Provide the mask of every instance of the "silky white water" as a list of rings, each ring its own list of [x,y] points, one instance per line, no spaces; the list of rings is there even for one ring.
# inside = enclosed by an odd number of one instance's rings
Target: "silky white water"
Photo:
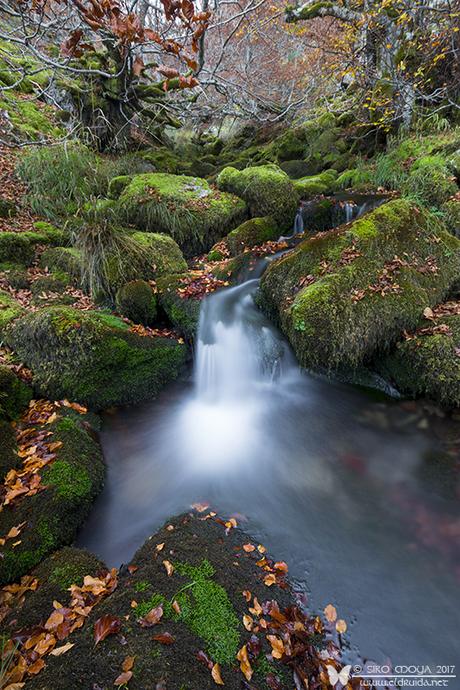
[[[146,537],[172,515],[188,509],[193,502],[206,501],[223,515],[238,514],[238,521],[280,559],[289,563],[291,577],[309,593],[309,606],[315,611],[332,602],[349,624],[350,658],[366,657],[382,663],[390,657],[394,663],[420,664],[455,663],[458,656],[456,564],[458,560],[455,479],[435,437],[440,419],[420,406],[373,401],[361,392],[301,373],[285,340],[253,302],[259,283],[253,278],[242,285],[214,293],[203,301],[192,381],[173,386],[151,404],[118,412],[105,420],[102,441],[108,467],[107,484],[79,540],[111,565],[127,562]]]

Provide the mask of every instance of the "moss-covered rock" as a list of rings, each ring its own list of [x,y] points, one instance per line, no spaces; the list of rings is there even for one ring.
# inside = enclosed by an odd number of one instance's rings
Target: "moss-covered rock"
[[[133,176],[127,175],[119,175],[119,176],[112,178],[109,183],[108,190],[108,196],[112,199],[118,199],[122,192],[130,182]]]
[[[53,246],[62,246],[68,243],[68,233],[64,230],[55,226],[49,222],[41,221],[35,221],[34,226],[35,230],[38,235],[38,242],[41,243]]]
[[[24,308],[12,297],[7,292],[0,290],[0,334],[3,335],[5,329],[9,323],[24,313]]]
[[[130,404],[155,397],[164,385],[178,375],[186,355],[186,347],[172,339],[142,336],[130,331],[129,326],[117,317],[96,311],[81,311],[64,307],[49,307],[35,313],[28,314],[14,323],[7,334],[7,342],[33,371],[33,382],[40,394],[55,399],[65,397],[82,402],[96,409],[101,409],[120,404]]]
[[[136,224],[140,229],[145,230],[164,232],[172,236],[187,256],[209,250],[213,243],[242,221],[246,216],[246,204],[236,196],[215,190],[204,179],[161,173],[153,173],[135,176],[122,193],[119,201],[121,210],[129,222]]]
[[[260,300],[265,309],[275,317],[288,337],[302,365],[332,369],[342,366],[356,366],[379,348],[389,347],[403,330],[415,327],[424,309],[441,301],[458,277],[460,242],[447,232],[437,217],[415,207],[405,200],[396,200],[385,204],[347,227],[302,242],[295,250],[272,262],[262,278]]]
[[[279,161],[290,161],[303,158],[306,151],[306,146],[305,133],[300,127],[299,129],[288,129],[280,136],[274,142],[273,148]]]
[[[29,233],[2,232],[0,235],[0,262],[13,262],[27,265],[31,263],[34,257],[34,247],[30,240]]]
[[[150,284],[143,280],[135,280],[127,283],[118,290],[116,294],[116,308],[120,313],[133,321],[150,327],[154,323],[157,313],[157,301],[156,296]]]
[[[5,262],[0,264],[0,272],[6,279],[11,286],[12,287],[17,290],[26,289],[29,287],[29,278],[27,268],[23,265],[10,262]]]
[[[267,241],[272,241],[277,240],[280,235],[279,226],[272,217],[268,216],[261,218],[253,218],[245,222],[233,230],[227,235],[226,242],[232,255],[236,255],[245,249],[260,245]]]
[[[0,365],[0,415],[10,420],[16,419],[19,415],[28,405],[32,396],[32,391],[10,368],[4,365]]]
[[[337,172],[331,169],[314,176],[303,177],[294,181],[294,186],[302,198],[306,198],[320,194],[326,194],[332,192],[334,187],[335,181],[337,177]]]
[[[287,161],[279,162],[279,166],[290,178],[295,180],[309,175],[311,171],[311,167],[309,163],[303,160],[291,160]]]
[[[0,418],[0,481],[2,481],[9,470],[15,467],[19,464],[19,459],[17,455],[17,446],[15,433],[10,421],[1,417]]]
[[[278,225],[281,232],[292,226],[299,200],[299,195],[290,179],[281,169],[274,165],[262,165],[257,167],[253,167],[240,170],[230,167],[224,168],[217,178],[219,188],[238,195],[247,201],[252,217],[263,217],[268,215],[272,216]]]
[[[143,253],[149,258],[149,262],[153,269],[153,278],[165,275],[183,272],[187,269],[187,264],[180,248],[176,242],[168,235],[150,232],[139,232],[132,233],[132,239],[139,244]]]
[[[401,188],[403,193],[419,200],[433,206],[439,206],[457,192],[458,188],[452,175],[445,161],[440,156],[425,156],[415,161],[410,170],[409,176],[403,183]]]
[[[42,470],[42,482],[46,489],[34,495],[16,499],[10,504],[4,507],[2,513],[2,525],[6,532],[12,527],[21,523],[26,523],[21,531],[20,543],[15,546],[9,539],[2,548],[3,557],[0,561],[0,583],[16,580],[29,571],[54,550],[72,541],[78,528],[86,517],[96,496],[102,488],[104,469],[101,451],[97,443],[76,415],[70,415],[58,419],[54,423],[46,425],[46,430],[51,432],[53,442],[61,442],[56,459]]]
[[[157,283],[159,303],[174,327],[183,335],[188,339],[193,339],[196,333],[199,321],[200,305],[200,301],[197,299],[181,296],[178,291],[182,285],[182,280],[187,276],[186,272],[181,274],[163,276],[157,279]]]
[[[460,316],[454,315],[437,319],[434,332],[430,332],[431,322],[425,321],[420,324],[421,328],[428,328],[428,333],[419,333],[415,332],[414,337],[398,342],[392,351],[386,356],[376,362],[375,367],[384,377],[388,379],[403,393],[414,397],[425,396],[446,407],[451,408],[460,407]],[[447,327],[444,333],[439,326]]]
[[[58,271],[38,278],[31,283],[31,291],[34,296],[37,296],[43,293],[47,293],[51,292],[60,294],[64,292],[70,283],[70,275]]]

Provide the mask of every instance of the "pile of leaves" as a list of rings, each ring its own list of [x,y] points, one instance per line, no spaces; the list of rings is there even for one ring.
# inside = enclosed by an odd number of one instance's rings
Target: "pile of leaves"
[[[8,666],[4,681],[6,685],[5,690],[15,690],[23,686],[21,682],[28,677],[38,674],[45,666],[45,656],[50,655],[59,656],[69,651],[75,644],[69,642],[61,644],[75,630],[82,627],[95,606],[117,588],[117,569],[113,569],[97,577],[85,576],[82,586],[70,585],[70,602],[66,607],[57,601],[53,601],[53,610],[44,624],[16,631],[4,647],[2,653],[2,664]],[[4,587],[0,595],[0,602],[9,602],[9,594],[15,597],[23,596],[27,589],[36,589],[39,582],[32,578],[22,578],[20,585],[9,585]],[[96,643],[109,634],[112,623],[101,620],[96,623],[99,636]]]
[[[66,400],[54,402],[43,400],[32,400],[27,410],[22,416],[20,421],[15,430],[18,447],[17,454],[22,460],[21,467],[9,470],[0,489],[0,511],[19,497],[32,496],[48,488],[41,483],[41,476],[40,472],[44,467],[53,463],[57,456],[57,452],[62,445],[62,441],[53,441],[53,432],[46,427],[56,421],[63,406],[72,408],[81,414],[87,413],[86,408]],[[19,530],[23,525],[19,525],[15,530]]]
[[[193,270],[181,279],[180,286],[177,290],[177,293],[181,299],[194,299],[201,300],[207,295],[221,288],[229,285],[229,282],[216,278],[207,268]]]

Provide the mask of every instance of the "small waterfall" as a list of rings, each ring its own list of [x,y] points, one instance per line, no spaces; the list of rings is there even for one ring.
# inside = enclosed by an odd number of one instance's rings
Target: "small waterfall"
[[[301,234],[304,232],[303,206],[301,206],[298,210],[295,217],[293,229],[292,237],[296,235]]]

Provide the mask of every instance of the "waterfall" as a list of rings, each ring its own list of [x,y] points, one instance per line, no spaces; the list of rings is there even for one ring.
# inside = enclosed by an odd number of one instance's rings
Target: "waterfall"
[[[304,230],[303,207],[301,206],[298,210],[295,217],[292,236],[299,235],[297,234],[301,234],[305,231]]]

